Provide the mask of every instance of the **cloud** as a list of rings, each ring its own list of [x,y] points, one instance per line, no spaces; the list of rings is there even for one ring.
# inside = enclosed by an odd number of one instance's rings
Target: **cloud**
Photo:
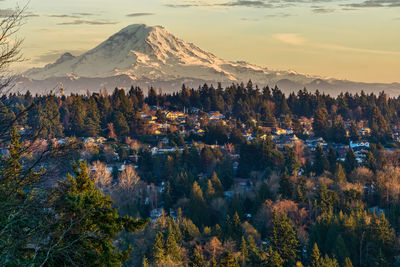
[[[59,25],[113,25],[119,23],[117,22],[110,21],[98,20],[89,20],[78,19],[71,21],[67,22],[63,22],[57,24]]]
[[[48,15],[48,17],[57,18],[68,18],[77,19],[91,16],[95,16],[97,14],[92,13],[80,12],[76,12],[78,13],[66,14],[54,14]]]
[[[235,0],[237,1],[228,2],[220,5],[222,6],[237,7],[235,6],[247,7],[266,8],[274,8],[275,6],[274,4],[270,3],[268,2],[270,1],[254,0],[256,1],[242,0]]]
[[[396,51],[378,50],[374,49],[356,48],[342,45],[325,43],[311,42],[304,37],[300,34],[296,33],[280,33],[275,35],[274,33],[273,38],[283,43],[291,45],[307,47],[312,48],[325,49],[327,50],[344,51],[362,53],[370,54],[387,55],[400,55],[400,51]]]
[[[125,15],[128,17],[136,17],[147,16],[156,15],[153,13],[148,13],[142,12],[144,13],[133,13]]]
[[[62,14],[52,14],[54,15],[49,15],[49,17],[56,18],[80,18],[81,16],[74,15]]]
[[[295,33],[281,33],[277,34],[274,34],[273,37],[274,38],[284,43],[292,45],[301,45],[306,43],[307,41],[306,39],[299,34]]]
[[[83,17],[88,16],[94,16],[98,14],[90,13],[83,12],[79,12],[77,13],[72,13],[75,15]]]
[[[346,5],[347,6],[359,8],[363,8],[380,7],[400,7],[400,0],[367,0],[360,3],[354,3]]]
[[[317,7],[319,8],[314,8],[312,11],[312,12],[320,14],[332,13],[336,11],[335,10],[334,8],[327,8]]]
[[[165,4],[164,6],[172,8],[181,8],[196,7],[200,5],[190,4]]]
[[[334,0],[221,0],[217,1],[205,0],[201,1],[191,0],[193,1],[187,0],[178,0],[171,4],[172,3],[165,4],[165,6],[177,8],[196,7],[237,7],[260,8],[283,8],[293,6],[300,4],[310,4],[319,3],[334,2]]]

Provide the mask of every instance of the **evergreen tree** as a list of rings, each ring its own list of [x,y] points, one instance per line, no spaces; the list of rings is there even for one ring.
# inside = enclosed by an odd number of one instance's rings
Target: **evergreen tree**
[[[282,195],[283,198],[290,199],[292,195],[292,184],[290,180],[290,178],[286,171],[281,174],[279,183],[280,187],[279,186],[279,191]]]
[[[53,96],[47,96],[43,102],[44,103],[37,106],[37,118],[34,119],[34,122],[32,122],[33,130],[39,137],[44,138],[51,138],[63,136],[63,128],[60,122],[60,115],[59,108]]]
[[[205,201],[203,197],[203,193],[200,187],[196,181],[195,181],[192,188],[190,197],[189,210],[190,217],[196,225],[200,225],[205,224],[206,220],[205,216],[202,215],[206,212],[206,205]]]
[[[314,243],[314,244],[310,258],[310,267],[319,267],[320,265],[320,252],[316,243]]]
[[[248,257],[248,252],[247,243],[244,237],[245,236],[242,236],[241,245],[240,244],[241,260],[241,264],[242,266],[246,266],[246,264]]]
[[[266,266],[269,267],[282,267],[284,263],[284,261],[278,252],[274,250],[270,247],[269,250],[269,254],[267,259],[267,263]]]
[[[320,136],[321,137],[326,138],[328,131],[328,123],[327,125],[328,119],[328,113],[325,107],[321,108],[316,109],[316,110],[313,117],[314,118],[313,123],[313,130],[316,136]]]
[[[289,174],[292,175],[297,175],[298,172],[301,166],[300,162],[298,160],[294,150],[292,147],[286,146],[285,149],[286,153],[285,158],[285,166],[287,169]]]
[[[347,181],[346,174],[346,173],[343,167],[342,168],[342,164],[338,163],[337,166],[336,170],[334,174],[334,179],[336,183],[343,183]]]
[[[233,255],[229,252],[225,252],[220,262],[220,266],[223,267],[239,267],[239,265],[237,261]]]
[[[260,266],[262,263],[261,254],[259,250],[256,245],[254,238],[250,235],[248,238],[247,242],[248,258],[248,262],[250,266]]]
[[[124,136],[129,134],[130,129],[125,117],[122,112],[118,111],[117,110],[114,114],[113,119],[114,126],[116,131],[116,134],[119,136]]]
[[[345,161],[344,164],[345,169],[347,173],[349,173],[354,170],[357,166],[357,163],[356,156],[353,150],[351,148],[346,155]]]
[[[96,102],[93,96],[91,97],[90,97],[88,102],[87,105],[87,111],[85,119],[85,126],[84,133],[85,131],[85,136],[90,136],[95,137],[99,134],[100,130],[100,116],[98,107]]]
[[[193,253],[192,266],[193,267],[206,267],[206,264],[203,256],[201,252],[198,248],[195,248]]]
[[[212,180],[208,180],[207,182],[206,195],[206,199],[210,201],[214,197],[216,193],[211,181]]]
[[[337,163],[337,154],[334,148],[333,147],[329,147],[327,159],[329,163],[329,170],[333,175],[336,171]]]
[[[348,257],[345,259],[345,263],[344,263],[343,267],[353,267],[353,265],[350,259]]]
[[[166,255],[171,261],[175,262],[179,262],[181,259],[180,253],[179,251],[179,247],[176,241],[176,240],[172,227],[171,223],[169,226],[169,228],[168,235],[165,243],[165,247]]]
[[[86,162],[80,161],[78,165],[74,165],[74,176],[69,175],[65,181],[60,181],[55,193],[54,208],[57,213],[56,226],[57,231],[52,234],[49,242],[54,248],[52,256],[48,263],[52,265],[58,262],[62,262],[66,264],[73,264],[77,262],[83,262],[95,265],[119,265],[128,260],[131,249],[123,251],[115,249],[114,240],[121,231],[133,232],[144,227],[147,221],[137,220],[127,216],[123,217],[119,216],[117,208],[113,208],[113,203],[110,197],[105,195],[98,189],[96,189],[94,182],[89,175]],[[69,252],[61,249],[65,247],[70,248]],[[71,248],[70,244],[74,244]]]
[[[322,146],[318,144],[315,154],[315,160],[313,166],[313,168],[315,172],[317,175],[321,175],[324,171],[328,169],[329,163],[322,149]]]
[[[161,232],[158,232],[155,237],[152,250],[153,261],[157,264],[161,263],[165,261],[166,254],[165,252],[164,245],[163,236]]]
[[[299,243],[296,232],[287,216],[283,214],[278,214],[274,213],[272,222],[273,226],[272,235],[270,239],[271,240],[272,250],[277,251],[282,258],[285,264],[292,265],[295,263],[298,256],[300,244]]]

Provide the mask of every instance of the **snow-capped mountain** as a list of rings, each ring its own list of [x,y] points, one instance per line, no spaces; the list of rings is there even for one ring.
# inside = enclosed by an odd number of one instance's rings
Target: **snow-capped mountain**
[[[346,85],[351,88],[341,88],[344,90],[359,89],[360,85],[366,90],[370,87],[365,84],[355,83],[300,74],[292,71],[274,71],[244,62],[232,62],[224,60],[176,37],[160,26],[153,27],[142,24],[135,24],[127,27],[118,32],[96,47],[81,55],[76,57],[66,52],[57,61],[42,68],[35,68],[25,72],[19,82],[19,88],[27,88],[33,90],[37,88],[53,88],[57,82],[62,82],[67,91],[96,90],[106,87],[128,87],[132,85],[147,86],[145,85],[161,86],[167,90],[178,90],[182,83],[192,86],[197,86],[204,82],[212,83],[221,82],[225,84],[235,82],[245,82],[250,79],[255,83],[261,86],[268,85],[273,86],[277,85],[288,90],[297,90],[307,86],[311,89],[327,90]],[[399,84],[394,84],[388,86],[399,88]],[[386,85],[379,85],[380,89],[386,89]]]

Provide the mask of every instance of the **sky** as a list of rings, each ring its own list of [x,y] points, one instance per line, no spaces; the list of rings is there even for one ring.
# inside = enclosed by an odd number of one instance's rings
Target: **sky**
[[[224,59],[235,61],[245,61],[275,70],[294,70],[301,73],[365,82],[400,82],[400,0],[349,0],[343,1],[323,0],[176,0],[31,0],[0,0],[0,16],[7,15],[13,7],[27,5],[27,21],[17,35],[24,39],[23,52],[26,60],[14,68],[19,71],[33,67],[40,67],[55,60],[63,53],[70,52],[74,55],[79,55],[97,45],[127,25],[138,23],[163,26],[174,35]]]

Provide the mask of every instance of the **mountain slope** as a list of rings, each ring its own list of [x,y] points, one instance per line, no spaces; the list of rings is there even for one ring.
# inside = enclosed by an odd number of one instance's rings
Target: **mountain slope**
[[[192,86],[197,86],[203,82],[213,83],[220,82],[224,84],[235,82],[245,82],[250,79],[261,86],[281,84],[286,86],[288,90],[299,89],[307,85],[312,89],[317,88],[323,90],[327,88],[334,89],[336,85],[351,84],[353,88],[365,87],[365,84],[361,84],[300,74],[288,71],[274,71],[244,62],[232,62],[224,60],[176,37],[160,26],[151,27],[143,24],[135,24],[127,27],[118,32],[96,47],[79,56],[75,57],[68,53],[61,56],[55,63],[49,64],[42,68],[34,68],[24,73],[19,85],[25,88],[33,88],[46,86],[57,80],[66,84],[69,90],[99,89],[99,86],[125,86],[126,84],[163,86],[164,89],[169,90],[180,88],[177,84],[183,82]],[[114,84],[118,81],[124,80],[123,84]],[[393,85],[397,88],[398,84]]]

